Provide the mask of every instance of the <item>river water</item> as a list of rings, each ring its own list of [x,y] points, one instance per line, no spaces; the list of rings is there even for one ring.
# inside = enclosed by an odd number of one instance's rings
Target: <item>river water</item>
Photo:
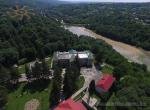
[[[90,30],[83,27],[75,26],[64,26],[65,28],[66,29],[73,33],[74,34],[79,35],[77,36],[83,35],[91,37],[98,39],[102,39],[103,40],[110,45],[118,52],[123,56],[129,60],[130,61],[138,63],[147,65],[149,72],[150,70],[150,51],[146,51],[142,49],[136,48],[138,47],[131,46],[131,45],[116,41],[110,39],[97,34],[94,32]]]

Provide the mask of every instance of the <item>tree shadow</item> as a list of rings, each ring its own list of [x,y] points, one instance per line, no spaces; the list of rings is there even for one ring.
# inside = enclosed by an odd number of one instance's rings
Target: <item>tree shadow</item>
[[[15,91],[19,88],[20,84],[19,83],[13,84],[10,83],[6,85],[6,88],[8,89],[8,93],[9,91],[10,93]]]
[[[29,91],[27,92],[33,93],[38,92],[36,91],[40,92],[46,89],[47,87],[48,89],[49,84],[51,81],[47,79],[40,79],[30,82],[28,82],[23,88],[22,92]]]

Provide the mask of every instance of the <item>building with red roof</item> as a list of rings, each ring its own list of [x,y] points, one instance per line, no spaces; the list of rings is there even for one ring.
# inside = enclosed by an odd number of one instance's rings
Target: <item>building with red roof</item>
[[[82,103],[78,102],[75,102],[75,101],[71,99],[67,99],[67,100],[60,103],[54,110],[87,110]]]
[[[111,87],[116,79],[117,78],[112,77],[114,76],[109,74],[104,74],[102,78],[98,81],[96,85],[96,89],[99,93],[108,92],[108,91]]]

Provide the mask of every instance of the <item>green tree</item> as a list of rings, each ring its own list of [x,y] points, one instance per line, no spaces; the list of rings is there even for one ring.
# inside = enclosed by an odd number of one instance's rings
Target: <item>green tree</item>
[[[46,60],[44,58],[42,61],[42,71],[44,72],[42,72],[44,76],[50,75],[48,74],[50,73],[48,64],[44,61]]]
[[[35,59],[36,55],[36,50],[33,48],[27,48],[23,51],[25,51],[25,56],[28,60],[32,60]]]
[[[8,86],[7,85],[9,82],[11,78],[10,72],[4,67],[1,65],[0,66],[0,85],[4,86]]]
[[[52,88],[52,92],[50,94],[50,99],[49,97],[50,103],[50,107],[52,107],[56,106],[59,102],[61,98],[61,93],[60,95],[61,89],[61,82],[62,78],[61,75],[62,69],[58,67],[55,67],[54,72],[54,77],[52,83],[53,84]]]
[[[7,102],[7,98],[8,92],[6,88],[0,85],[0,109],[4,110],[3,109],[3,108]]]

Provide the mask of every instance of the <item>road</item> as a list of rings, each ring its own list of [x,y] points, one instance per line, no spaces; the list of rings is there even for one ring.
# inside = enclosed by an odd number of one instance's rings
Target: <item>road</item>
[[[83,87],[80,89],[74,94],[73,94],[71,98],[73,98],[73,99],[81,93],[88,88],[91,81],[94,80],[95,80],[96,83],[99,79],[100,79],[102,75],[100,71],[96,70],[95,66],[93,64],[92,68],[81,68],[81,72],[80,70],[82,76],[84,77],[85,81]]]

